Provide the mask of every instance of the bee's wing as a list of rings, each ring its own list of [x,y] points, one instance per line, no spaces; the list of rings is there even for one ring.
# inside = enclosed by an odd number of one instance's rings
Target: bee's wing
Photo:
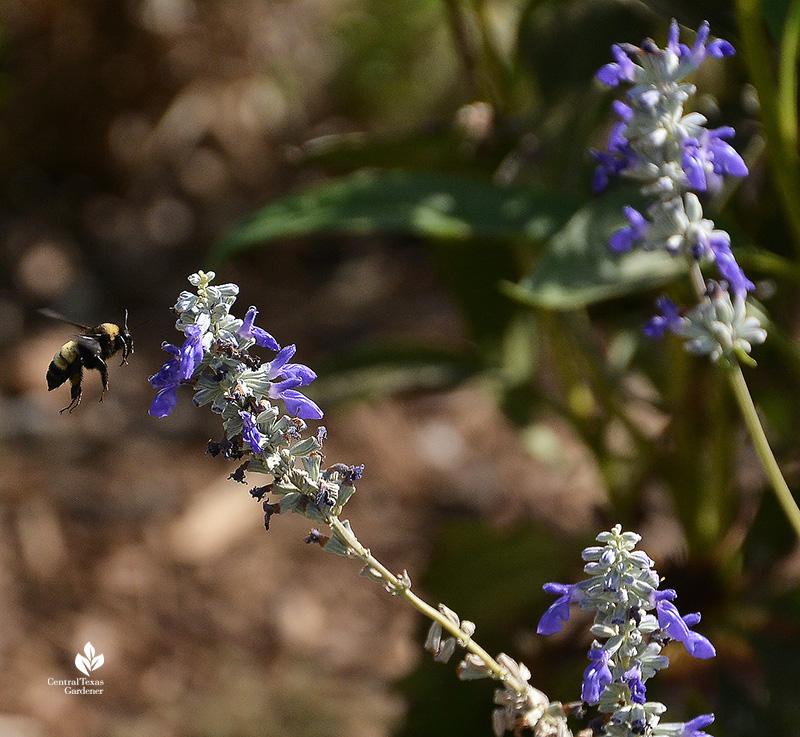
[[[91,335],[81,334],[73,336],[76,343],[88,349],[93,354],[99,356],[101,352],[101,346],[97,339]]]
[[[79,328],[88,333],[92,331],[91,327],[69,320],[60,314],[48,308],[40,308],[37,312],[51,318],[65,323]]]

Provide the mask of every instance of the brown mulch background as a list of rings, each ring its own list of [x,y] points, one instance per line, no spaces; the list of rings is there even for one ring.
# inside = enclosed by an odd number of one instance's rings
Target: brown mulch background
[[[291,169],[286,149],[322,133],[356,128],[358,122],[343,118],[329,87],[341,50],[332,29],[357,4],[339,0],[249,0],[245,2],[8,0],[0,5],[0,27],[4,32],[0,157],[2,167],[0,341],[0,734],[10,737],[256,735],[380,737],[391,733],[405,710],[392,685],[422,658],[419,617],[358,574],[357,565],[301,543],[310,525],[295,515],[275,520],[266,535],[259,505],[226,475],[233,469],[203,454],[207,440],[220,434],[214,415],[194,408],[186,395],[172,418],[157,420],[146,414],[153,393],[146,380],[163,361],[159,343],[176,338],[168,309],[214,239],[251,209],[315,174]],[[565,429],[554,423],[548,429],[562,448],[546,463],[535,461],[497,409],[490,388],[476,380],[446,394],[389,398],[335,408],[326,415],[328,460],[366,464],[367,472],[347,512],[358,535],[389,567],[421,576],[441,526],[453,509],[504,527],[533,517],[566,532],[584,528],[602,498],[593,467]],[[451,345],[464,340],[460,321],[421,244],[363,240],[289,244],[232,264],[219,277],[242,284],[239,312],[256,303],[264,326],[282,343],[297,342],[297,360],[310,364],[346,350],[364,336],[420,336]],[[79,321],[119,320],[125,307],[131,312],[137,350],[128,367],[111,366],[111,392],[100,405],[98,376],[86,376],[84,402],[75,413],[59,415],[69,390],[46,392],[44,371],[71,330],[35,314],[48,305]],[[47,679],[76,678],[75,657],[89,640],[104,657],[102,696],[69,696]]]

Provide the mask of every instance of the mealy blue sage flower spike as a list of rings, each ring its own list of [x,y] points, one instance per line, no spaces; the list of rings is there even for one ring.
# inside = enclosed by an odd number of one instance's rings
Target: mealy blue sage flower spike
[[[318,406],[299,391],[297,387],[308,386],[317,376],[307,365],[288,363],[297,349],[293,345],[282,348],[268,332],[254,325],[258,310],[251,306],[242,321],[229,313],[238,294],[238,286],[234,284],[210,285],[215,273],[198,272],[188,279],[197,289],[197,294],[182,292],[173,308],[178,317],[176,327],[185,337],[182,348],[165,342],[162,347],[171,357],[149,381],[158,390],[148,413],[162,418],[172,413],[177,403],[178,386],[191,383],[196,391],[194,402],[198,407],[211,402],[216,411],[222,411],[228,402],[228,394],[235,390],[247,397],[256,405],[264,399],[282,400],[290,414],[302,419],[319,419],[324,415]],[[278,353],[272,361],[264,363],[246,351],[255,344]],[[246,427],[248,436],[254,440],[259,429],[250,412],[247,418],[238,415]]]
[[[334,463],[324,468],[322,447],[328,433],[321,426],[314,435],[304,437],[305,419],[321,419],[322,410],[299,390],[317,378],[313,370],[302,364],[290,363],[296,351],[294,344],[281,348],[273,336],[255,324],[258,310],[251,306],[242,320],[230,313],[239,291],[235,284],[212,285],[214,272],[198,272],[188,277],[196,292],[183,291],[172,310],[178,316],[176,327],[183,337],[182,345],[162,344],[169,357],[150,381],[157,391],[149,413],[162,418],[174,412],[180,390],[192,390],[195,406],[209,405],[223,419],[224,433],[222,440],[209,442],[207,453],[242,462],[230,477],[243,483],[247,472],[271,475],[271,482],[250,489],[250,495],[261,503],[267,531],[273,515],[293,512],[319,524],[329,526],[330,535],[313,528],[304,540],[331,553],[361,561],[363,576],[382,584],[388,593],[403,598],[433,621],[425,646],[439,662],[446,662],[459,648],[466,651],[456,673],[463,681],[487,678],[497,681],[492,723],[496,735],[528,729],[540,737],[571,737],[565,707],[529,684],[530,673],[524,665],[501,653],[495,660],[473,640],[475,625],[441,604],[436,610],[411,591],[409,573],[393,574],[357,539],[347,519],[340,519],[344,506],[355,493],[355,484],[362,476],[365,466]],[[251,350],[254,346],[277,353],[269,362]],[[278,403],[283,403],[287,413],[282,413]]]
[[[594,154],[598,164],[594,179],[595,190],[603,190],[614,177],[623,177],[639,183],[641,193],[651,201],[643,213],[628,205],[623,209],[627,223],[610,236],[609,249],[620,253],[636,248],[667,251],[672,257],[685,259],[698,289],[699,306],[683,312],[664,300],[658,302],[663,314],[651,319],[644,332],[652,337],[660,337],[668,330],[683,337],[688,351],[709,355],[712,360],[753,362],[747,357],[753,344],[765,341],[766,333],[758,317],[747,306],[746,297],[755,287],[740,268],[732,252],[730,235],[704,216],[701,197],[719,191],[726,177],[743,177],[749,174],[744,160],[728,142],[736,133],[729,125],[709,130],[706,117],[697,112],[685,112],[684,107],[696,92],[695,86],[685,80],[708,59],[734,55],[732,44],[721,39],[709,40],[709,24],[703,22],[691,47],[679,42],[679,26],[673,19],[666,48],[661,49],[649,38],[639,47],[624,43],[611,47],[615,61],[601,67],[596,77],[610,87],[628,86],[624,101],[615,101],[613,108],[620,120],[610,134],[607,151]],[[702,269],[714,264],[717,276],[712,282],[703,277]]]
[[[694,658],[707,659],[716,656],[715,648],[706,637],[692,629],[700,620],[700,614],[681,615],[673,602],[677,595],[673,589],[659,589],[661,580],[649,555],[635,548],[641,537],[634,532],[624,532],[618,524],[610,531],[599,534],[597,540],[601,545],[588,547],[582,553],[588,578],[576,584],[547,583],[544,590],[559,597],[542,616],[537,629],[540,634],[555,634],[569,620],[571,605],[576,604],[582,611],[595,611],[591,632],[596,637],[587,655],[591,661],[584,673],[580,699],[588,705],[597,705],[600,712],[609,715],[601,733],[610,737],[631,737],[644,734],[690,737],[703,734],[696,729],[713,722],[713,715],[704,715],[685,723],[665,723],[660,720],[667,707],[646,698],[646,681],[670,664],[668,658],[661,654],[663,646],[674,640],[681,642]]]

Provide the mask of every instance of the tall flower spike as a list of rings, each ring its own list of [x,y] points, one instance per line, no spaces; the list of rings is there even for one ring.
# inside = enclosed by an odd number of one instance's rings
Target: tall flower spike
[[[207,405],[223,419],[224,437],[208,443],[208,454],[242,461],[229,478],[246,483],[246,473],[270,474],[272,482],[250,488],[250,495],[262,504],[264,527],[269,530],[276,516],[294,511],[316,524],[305,541],[321,546],[325,551],[364,562],[363,575],[379,582],[393,595],[405,594],[404,599],[434,620],[426,645],[439,661],[446,661],[459,647],[468,651],[456,671],[461,679],[491,678],[498,682],[492,719],[496,735],[527,730],[540,737],[571,737],[564,708],[527,683],[531,675],[525,666],[502,654],[494,660],[472,640],[476,626],[440,604],[438,613],[418,597],[409,595],[411,584],[407,571],[394,575],[357,540],[348,521],[339,518],[364,471],[364,464],[335,463],[323,469],[322,445],[328,434],[323,426],[308,434],[305,420],[322,417],[322,409],[298,390],[316,380],[315,372],[306,365],[290,362],[297,350],[293,344],[281,349],[269,334],[256,327],[257,309],[251,306],[242,321],[230,313],[239,290],[234,284],[213,285],[214,274],[199,272],[189,278],[197,293],[181,292],[173,310],[178,316],[175,328],[185,337],[182,347],[164,343],[169,358],[149,382],[158,390],[149,413],[163,418],[175,409],[180,387],[194,391],[193,402],[198,407]],[[254,345],[278,351],[270,362],[248,352]],[[570,600],[577,601],[582,592],[553,584],[566,593],[566,617]],[[316,527],[319,523],[329,526],[330,535],[323,535]],[[281,414],[279,403],[284,403],[287,413]]]
[[[586,548],[583,553],[587,578],[573,585],[545,584],[545,590],[560,597],[543,616],[539,626],[539,633],[555,633],[568,618],[570,602],[578,602],[581,610],[596,611],[591,633],[596,637],[588,654],[591,663],[585,670],[580,698],[587,704],[597,704],[600,711],[609,715],[608,725],[613,725],[613,730],[605,729],[605,735],[614,736],[649,734],[680,737],[685,725],[661,723],[661,716],[667,708],[662,704],[646,700],[646,681],[668,665],[668,659],[661,654],[662,644],[670,639],[680,640],[691,654],[700,658],[714,657],[714,649],[709,640],[691,629],[699,620],[699,615],[680,616],[672,601],[676,595],[672,589],[659,590],[660,578],[650,557],[635,548],[641,537],[633,532],[624,532],[619,524],[610,531],[602,533],[596,538],[600,545]],[[688,724],[690,729],[707,724],[702,717]]]
[[[273,336],[255,325],[258,309],[250,307],[242,321],[229,313],[239,291],[235,284],[213,285],[214,273],[197,272],[188,278],[197,293],[182,292],[173,308],[179,317],[175,327],[185,335],[181,348],[164,343],[164,349],[172,355],[149,381],[158,391],[149,410],[151,415],[164,418],[177,406],[179,387],[183,384],[194,386],[196,405],[212,403],[213,409],[225,417],[231,437],[240,434],[253,453],[260,454],[274,429],[275,416],[263,413],[270,408],[269,399],[283,402],[290,414],[301,419],[320,419],[323,414],[319,406],[298,390],[315,380],[316,375],[308,366],[288,362],[297,350],[293,345],[281,350]],[[274,360],[265,364],[247,351],[253,344],[279,352]]]
[[[717,301],[703,301],[694,309],[678,310],[664,301],[659,306],[665,314],[650,320],[643,330],[651,337],[662,337],[668,330],[684,337],[687,351],[708,354],[714,362],[724,355],[727,360],[755,364],[748,356],[753,344],[762,342],[766,334],[757,317],[745,311],[745,298],[755,288],[735,259],[729,235],[704,216],[698,193],[718,191],[727,177],[743,177],[749,174],[744,160],[729,142],[736,132],[729,126],[707,129],[704,115],[683,110],[696,88],[684,80],[710,57],[719,58],[734,54],[732,44],[720,39],[711,40],[708,22],[702,24],[691,47],[680,43],[678,23],[673,20],[664,50],[648,39],[639,48],[625,44],[612,46],[614,61],[600,68],[597,77],[612,88],[629,84],[624,103],[616,102],[614,108],[621,119],[611,133],[607,151],[593,154],[598,164],[592,186],[602,190],[613,176],[625,177],[639,182],[641,193],[651,201],[643,212],[625,206],[624,215],[628,222],[611,235],[608,248],[617,253],[637,248],[665,251],[673,257],[684,259],[695,273],[694,284],[708,283],[707,292],[715,291]],[[710,264],[715,265],[720,279],[712,284],[701,271]],[[733,298],[717,294],[729,290]]]

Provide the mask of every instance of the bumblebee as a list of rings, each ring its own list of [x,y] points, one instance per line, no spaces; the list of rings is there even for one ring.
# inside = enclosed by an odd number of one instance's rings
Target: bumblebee
[[[48,368],[46,376],[49,391],[59,387],[69,379],[71,383],[71,402],[59,412],[67,411],[72,412],[81,402],[83,369],[97,369],[101,375],[102,385],[101,402],[108,387],[108,372],[106,360],[121,351],[122,355],[121,366],[126,364],[128,356],[134,352],[132,338],[127,325],[128,312],[125,310],[125,320],[122,328],[113,323],[102,323],[94,327],[85,326],[66,319],[50,310],[44,309],[40,313],[79,328],[84,332],[64,344],[55,355]]]

